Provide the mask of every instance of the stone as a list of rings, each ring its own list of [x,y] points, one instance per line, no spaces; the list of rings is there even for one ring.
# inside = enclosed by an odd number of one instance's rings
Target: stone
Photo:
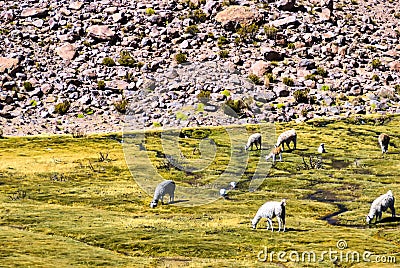
[[[65,43],[60,47],[56,48],[55,51],[63,60],[72,60],[76,55],[76,51],[75,47],[71,44],[69,43]]]
[[[221,23],[224,28],[230,29],[234,29],[241,25],[248,25],[253,23],[257,23],[261,21],[262,17],[258,11],[246,6],[241,6],[233,5],[228,7],[224,10],[218,13],[215,18],[217,22]]]
[[[38,17],[45,16],[47,13],[47,9],[43,8],[27,8],[22,11],[20,15],[22,18],[31,17]]]
[[[261,61],[256,61],[252,66],[249,71],[250,74],[253,74],[259,77],[261,77],[266,73],[271,71],[271,67],[270,63],[260,60]]]
[[[275,20],[270,22],[270,26],[271,25],[278,28],[281,27],[286,27],[290,25],[299,25],[300,23],[295,15],[291,16],[289,16],[281,19]]]
[[[0,73],[6,72],[11,73],[15,73],[17,70],[19,62],[19,60],[14,58],[0,57]]]
[[[115,32],[112,30],[111,30],[109,26],[105,25],[93,25],[87,28],[87,32],[90,37],[93,37],[102,40],[112,40],[115,36]]]
[[[83,2],[75,1],[77,2],[73,1],[75,2],[70,2],[69,7],[71,9],[75,10],[79,10],[83,7],[84,3]]]

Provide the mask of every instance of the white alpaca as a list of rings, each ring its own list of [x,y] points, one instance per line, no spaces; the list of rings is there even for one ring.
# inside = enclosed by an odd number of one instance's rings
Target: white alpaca
[[[387,193],[380,196],[374,200],[372,204],[368,216],[367,214],[366,221],[369,225],[376,216],[375,223],[380,220],[382,216],[382,212],[385,212],[389,207],[393,216],[391,217],[395,217],[395,210],[394,205],[395,199],[393,195],[391,190],[390,189]]]
[[[255,145],[257,150],[258,148],[258,144],[260,148],[258,149],[261,149],[261,140],[262,138],[260,133],[256,133],[251,135],[250,135],[248,139],[246,146],[245,144],[245,148],[246,152],[251,146],[251,150],[253,147],[253,145]]]
[[[390,140],[390,138],[387,134],[383,133],[379,135],[378,140],[380,146],[382,151],[382,154],[387,153]]]
[[[285,211],[286,201],[287,200],[283,199],[279,202],[275,201],[270,201],[265,203],[260,207],[252,221],[252,228],[254,228],[255,229],[257,225],[261,218],[266,218],[267,222],[267,231],[271,226],[271,230],[273,233],[273,227],[272,220],[275,216],[278,220],[279,227],[278,232],[282,229],[280,228],[283,227],[283,233],[285,230]]]
[[[284,145],[286,142],[287,147],[290,149],[289,145],[292,141],[294,145],[293,149],[296,149],[297,138],[297,134],[295,130],[293,128],[292,130],[288,130],[280,134],[277,140],[276,147],[280,147],[278,146],[282,145],[282,151],[284,151]]]
[[[163,203],[163,198],[165,194],[168,194],[170,197],[169,203],[172,203],[174,200],[175,182],[174,182],[171,180],[166,180],[158,184],[158,185],[155,190],[153,199],[150,205],[151,208],[155,208],[157,206],[159,199],[161,202],[162,205]]]

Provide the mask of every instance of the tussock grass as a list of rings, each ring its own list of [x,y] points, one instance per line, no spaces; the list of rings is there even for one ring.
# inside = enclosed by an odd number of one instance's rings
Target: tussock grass
[[[349,250],[362,253],[366,250],[379,254],[393,255],[400,261],[400,221],[389,221],[389,213],[383,213],[383,222],[373,226],[365,226],[365,218],[373,199],[391,189],[396,196],[400,196],[399,116],[373,118],[353,118],[341,121],[325,120],[299,124],[292,123],[276,125],[276,135],[265,137],[263,150],[242,153],[247,162],[237,188],[229,192],[229,200],[218,199],[200,206],[166,205],[151,209],[149,205],[155,185],[160,178],[175,180],[178,186],[206,187],[218,189],[224,185],[214,183],[227,169],[232,157],[231,144],[245,144],[248,134],[243,134],[236,140],[227,139],[227,129],[217,128],[185,129],[186,138],[166,137],[183,156],[178,162],[184,166],[188,162],[205,167],[201,170],[183,171],[168,163],[160,132],[154,131],[132,139],[136,142],[143,142],[143,148],[135,145],[124,152],[121,134],[95,135],[77,139],[67,136],[47,136],[8,138],[0,140],[0,241],[1,266],[60,267],[72,266],[141,267],[275,267],[288,266],[326,267],[334,265],[327,257],[322,263],[280,262],[275,255],[274,261],[262,263],[257,260],[257,254],[266,247],[271,251],[314,251],[318,254],[329,249],[337,250],[336,241],[345,239]],[[264,166],[260,175],[265,181],[254,191],[249,191],[254,172],[258,172],[257,165],[266,165],[264,158],[280,132],[294,127],[298,134],[298,149],[293,151],[285,150],[282,161],[272,167]],[[287,199],[287,233],[268,232],[263,219],[256,230],[250,229],[250,221],[264,201]],[[304,169],[303,158],[308,163],[310,157],[318,157],[317,148],[323,141],[328,152],[322,156],[322,169]],[[376,139],[382,131],[391,135],[389,153],[383,157]],[[365,263],[353,263],[339,260],[334,264],[343,267],[364,267]],[[245,129],[249,134],[263,129],[259,125],[250,125]],[[137,184],[140,180],[150,182],[143,189]],[[346,210],[325,220],[328,215],[337,212],[342,207]],[[100,153],[109,155],[106,160],[100,158]],[[183,199],[178,190],[176,200]],[[233,171],[240,172],[240,168],[234,166]]]

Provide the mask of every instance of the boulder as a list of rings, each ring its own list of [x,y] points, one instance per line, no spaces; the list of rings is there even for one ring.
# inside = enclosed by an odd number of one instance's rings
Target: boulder
[[[224,10],[218,13],[215,18],[217,22],[221,23],[224,28],[230,29],[234,29],[241,25],[248,25],[253,23],[257,23],[261,21],[262,17],[259,12],[251,8],[246,6],[241,6],[233,5],[228,7]]]

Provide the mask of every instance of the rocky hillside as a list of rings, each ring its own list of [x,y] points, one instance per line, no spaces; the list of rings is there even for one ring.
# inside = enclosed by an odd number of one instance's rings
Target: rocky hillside
[[[0,89],[0,122],[4,135],[25,135],[45,133],[104,132],[121,131],[124,123],[138,127],[215,125],[235,123],[279,122],[294,120],[305,120],[325,116],[347,116],[351,114],[386,113],[400,113],[400,6],[397,0],[345,0],[219,1],[210,0],[160,1],[34,1],[2,1],[0,8]]]

